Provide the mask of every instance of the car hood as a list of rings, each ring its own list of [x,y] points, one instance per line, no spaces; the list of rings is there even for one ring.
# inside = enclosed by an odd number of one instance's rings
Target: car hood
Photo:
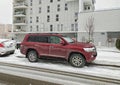
[[[81,42],[77,42],[75,43],[69,44],[72,46],[76,46],[86,48],[84,47],[89,48],[95,46],[91,43],[85,43]]]

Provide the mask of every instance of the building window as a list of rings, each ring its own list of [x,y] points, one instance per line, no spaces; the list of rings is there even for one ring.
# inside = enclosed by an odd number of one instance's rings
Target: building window
[[[75,23],[75,31],[78,31],[78,23]]]
[[[43,3],[42,2],[42,0],[39,0],[39,4]]]
[[[65,9],[67,12],[68,8],[68,5],[66,3],[65,5]]]
[[[36,20],[36,22],[39,22],[39,17],[37,15]]]
[[[57,7],[57,11],[60,11],[60,4],[58,4]]]
[[[56,17],[56,21],[59,21],[59,15],[57,13]]]
[[[103,33],[102,31],[101,35],[105,35],[104,31]]]
[[[57,1],[59,2],[60,0]]]
[[[30,17],[30,23],[32,23],[32,17]]]
[[[51,4],[53,1],[54,0],[50,0]]]
[[[39,26],[37,24],[36,29],[37,27],[36,31],[39,31]]]
[[[50,22],[50,16],[48,14],[47,18],[47,22]]]
[[[30,31],[32,31],[32,26],[30,26]]]
[[[90,10],[90,5],[84,4],[84,10]]]
[[[39,7],[39,13],[41,13],[41,7]]]
[[[33,10],[32,12],[32,8],[30,8],[30,14],[32,14]]]
[[[50,31],[53,31],[53,25],[50,25]]]
[[[30,6],[32,6],[33,0],[30,0]]]
[[[75,17],[78,17],[78,12],[75,12]]]
[[[47,6],[47,11],[49,14],[50,10],[50,6]]]
[[[61,31],[63,31],[63,24],[61,24]]]
[[[90,10],[90,6],[88,6],[88,10]]]
[[[58,23],[57,28],[57,30],[60,31],[60,25]]]
[[[31,1],[30,4],[31,7],[33,5]]]
[[[71,24],[71,31],[74,31],[74,24]]]

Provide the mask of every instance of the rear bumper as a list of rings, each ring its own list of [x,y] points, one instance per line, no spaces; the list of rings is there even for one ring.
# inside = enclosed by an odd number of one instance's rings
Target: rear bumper
[[[8,54],[16,50],[14,49],[16,48],[0,48],[0,55],[3,55]]]

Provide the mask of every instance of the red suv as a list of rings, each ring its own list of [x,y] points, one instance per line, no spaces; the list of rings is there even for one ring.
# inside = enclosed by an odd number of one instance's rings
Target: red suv
[[[44,33],[43,34],[39,33],[29,33],[31,34],[27,34],[24,39],[22,43],[21,42],[21,46],[20,50],[22,54],[26,55],[26,56],[30,62],[37,62],[38,60],[38,58],[45,57],[54,58],[52,57],[57,58],[61,58],[66,60],[73,66],[78,67],[82,67],[87,63],[89,63],[96,59],[97,54],[95,46],[93,44],[89,43],[76,42],[72,39],[69,37],[58,34]]]

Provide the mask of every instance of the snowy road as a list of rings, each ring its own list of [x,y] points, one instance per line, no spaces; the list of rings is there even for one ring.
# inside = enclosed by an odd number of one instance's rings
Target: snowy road
[[[49,82],[57,84],[68,85],[81,85],[79,84],[84,85],[104,85],[102,84],[107,85],[111,85],[109,84],[115,85],[120,84],[119,79],[116,79],[104,77],[95,76],[90,74],[82,73],[77,73],[61,71],[58,70],[46,69],[38,67],[34,67],[22,65],[19,65],[7,63],[0,63],[0,72],[3,73],[11,75],[18,76],[26,78],[29,78],[34,80],[38,80],[42,81]],[[38,83],[37,85],[39,85]]]
[[[119,69],[115,68],[109,68],[98,66],[86,66],[83,68],[75,68],[66,63],[57,62],[53,62],[41,60],[39,62],[35,63],[31,63],[26,59],[24,55],[20,54],[19,50],[16,50],[15,54],[7,56],[8,57],[4,56],[0,58],[0,62],[3,62],[15,64],[28,66],[37,67],[51,69],[56,70],[69,72],[76,73],[82,73],[96,76],[105,77],[109,78],[120,79],[120,69],[118,68]],[[95,63],[106,64],[119,65],[120,67],[120,54],[118,50],[116,53],[116,50],[112,48],[109,48],[105,49],[99,48],[98,51],[98,55],[96,61],[95,59]]]

